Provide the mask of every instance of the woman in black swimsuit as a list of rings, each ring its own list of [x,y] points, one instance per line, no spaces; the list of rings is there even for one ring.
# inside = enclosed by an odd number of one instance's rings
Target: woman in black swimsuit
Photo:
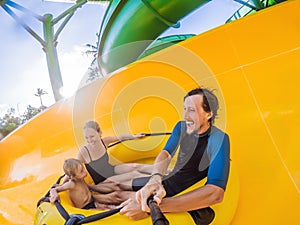
[[[109,162],[109,157],[107,151],[107,146],[111,143],[118,141],[131,140],[145,137],[143,133],[135,134],[127,134],[116,136],[101,137],[102,133],[99,126],[97,122],[93,121],[87,121],[83,128],[83,132],[87,143],[78,153],[77,157],[81,162],[85,164],[86,168],[94,182],[96,186],[91,186],[91,190],[103,193],[110,193],[116,191],[121,191],[120,186],[122,186],[122,190],[132,190],[132,180],[135,178],[149,176],[152,171],[153,165],[133,163],[126,163],[113,166]]]

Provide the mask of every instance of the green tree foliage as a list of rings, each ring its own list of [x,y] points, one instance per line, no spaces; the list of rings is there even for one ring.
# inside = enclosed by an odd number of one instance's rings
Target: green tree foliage
[[[103,73],[102,75],[101,71],[98,66],[97,61],[98,46],[98,42],[99,41],[97,41],[95,45],[90,44],[86,44],[86,47],[88,47],[88,51],[87,49],[84,53],[87,55],[92,55],[93,57],[93,59],[88,69],[88,77],[86,81],[88,83],[96,80],[103,76]],[[96,33],[97,39],[98,40],[99,40],[99,35],[100,34]]]
[[[24,123],[28,121],[43,110],[44,108],[44,106],[42,106],[38,108],[36,108],[30,105],[28,105],[26,110],[24,114],[22,116],[22,123]]]
[[[18,127],[23,124],[30,120],[32,118],[39,113],[43,111],[43,110],[47,108],[43,105],[38,108],[28,105],[23,115],[20,116],[16,116],[14,108],[10,108],[7,112],[3,117],[0,117],[0,140],[4,137],[6,136]]]
[[[22,124],[22,119],[20,118],[15,116],[15,109],[11,108],[10,109],[6,111],[8,112],[1,118],[0,116],[0,132],[4,137],[15,129],[20,125]]]
[[[96,80],[100,78],[101,76],[100,70],[99,70],[98,66],[94,63],[93,65],[92,63],[88,69],[88,77],[86,81],[89,82],[95,81]]]

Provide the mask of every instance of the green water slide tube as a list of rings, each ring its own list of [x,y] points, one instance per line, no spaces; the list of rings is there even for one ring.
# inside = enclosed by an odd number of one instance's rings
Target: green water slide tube
[[[191,37],[195,36],[195,34],[182,34],[178,35],[172,35],[159,38],[158,38],[147,47],[143,52],[137,59],[138,60],[143,58],[154,53],[163,49],[170,46],[185,40]]]
[[[98,55],[98,62],[100,70],[104,75],[112,72],[138,59],[139,57],[150,44],[163,32],[170,27],[180,27],[179,20],[194,10],[211,0],[112,0],[106,12],[100,29]]]

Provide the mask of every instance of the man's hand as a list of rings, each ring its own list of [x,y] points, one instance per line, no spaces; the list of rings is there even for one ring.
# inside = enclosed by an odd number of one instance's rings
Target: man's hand
[[[147,201],[149,197],[153,195],[153,200],[159,205],[162,200],[162,199],[166,194],[165,190],[161,183],[161,177],[154,175],[145,186],[136,193],[136,198],[137,202],[141,204],[141,209],[146,212],[149,212],[150,210],[147,204]]]
[[[148,215],[147,213],[141,210],[141,205],[134,199],[129,198],[129,199],[124,202],[119,206],[123,208],[120,210],[120,214],[123,215],[125,214],[127,217],[133,220],[139,220],[147,217]]]

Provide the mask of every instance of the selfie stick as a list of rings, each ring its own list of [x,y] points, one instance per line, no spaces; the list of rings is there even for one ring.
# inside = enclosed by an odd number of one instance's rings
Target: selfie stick
[[[153,196],[152,196],[148,198],[147,203],[150,209],[150,213],[153,225],[169,225],[169,222],[162,212],[158,205],[157,204],[153,199]]]

